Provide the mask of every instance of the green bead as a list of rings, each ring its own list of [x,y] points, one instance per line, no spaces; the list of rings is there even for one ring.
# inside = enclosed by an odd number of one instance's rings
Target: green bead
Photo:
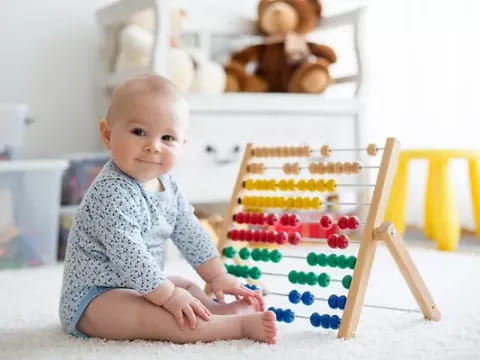
[[[330,276],[326,273],[321,273],[318,277],[318,284],[322,287],[327,287],[330,283]]]
[[[247,248],[246,247],[242,248],[239,252],[239,255],[241,259],[246,260],[250,258],[250,250]]]
[[[356,264],[356,260],[357,260],[355,256],[349,256],[347,259],[347,264],[350,269],[354,269]]]
[[[268,249],[262,249],[261,252],[261,260],[264,261],[269,261],[270,259],[270,253]]]
[[[314,266],[318,264],[318,258],[315,252],[310,252],[307,257],[307,263],[312,266]]]
[[[293,271],[290,271],[288,275],[288,279],[290,283],[295,284],[297,283],[297,272],[295,270],[291,270]]]
[[[225,247],[223,250],[223,255],[228,258],[234,258],[236,253],[236,252],[235,248],[231,247]]]
[[[249,274],[249,267],[245,265],[244,266],[240,266],[240,268],[239,275],[244,278],[247,278]]]
[[[337,265],[337,255],[335,254],[331,254],[327,256],[327,262],[328,266],[332,267],[336,267]]]
[[[256,248],[251,252],[251,256],[254,261],[260,261],[261,259],[261,249],[257,248]]]
[[[282,255],[279,251],[275,249],[276,250],[271,251],[270,255],[270,259],[273,263],[277,263],[281,261],[282,257]]]
[[[315,273],[311,272],[310,272],[306,274],[306,282],[308,285],[312,285],[312,286],[317,284],[317,275]]]
[[[301,271],[299,272],[298,272],[297,276],[297,280],[298,284],[304,285],[306,282],[306,273],[302,271]]]
[[[259,268],[255,266],[250,269],[249,274],[250,277],[255,280],[259,279],[261,276],[261,272]]]
[[[231,273],[230,270],[231,268],[229,264],[224,264],[225,268],[228,274],[229,273],[230,274]]]
[[[344,255],[339,255],[337,258],[337,266],[341,269],[345,269],[347,266],[347,257]]]
[[[237,270],[238,266],[236,265],[229,265],[228,270],[229,273],[236,276],[238,275]]]
[[[319,266],[326,266],[327,264],[327,255],[323,253],[319,253],[321,254],[318,254],[317,261]]]
[[[347,275],[343,277],[342,281],[342,285],[343,285],[345,289],[349,289],[351,284],[352,278],[352,276],[351,275]]]

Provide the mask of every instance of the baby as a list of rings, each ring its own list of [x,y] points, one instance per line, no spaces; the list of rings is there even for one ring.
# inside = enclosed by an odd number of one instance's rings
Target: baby
[[[217,251],[208,235],[194,216],[192,208],[185,199],[170,173],[183,146],[188,120],[188,107],[185,99],[171,82],[157,75],[146,75],[126,82],[114,91],[106,120],[100,123],[101,136],[112,157],[96,178],[80,206],[68,239],[60,304],[60,318],[64,329],[74,336],[89,336],[110,339],[154,339],[183,343],[224,339],[248,338],[274,344],[276,336],[275,314],[265,310],[261,295],[242,286],[237,279],[227,273]],[[212,290],[218,301],[214,301],[205,295],[201,288],[188,279],[177,277],[166,277],[163,271],[165,243],[170,237],[189,263]],[[237,300],[229,304],[224,303],[224,294],[233,294]]]

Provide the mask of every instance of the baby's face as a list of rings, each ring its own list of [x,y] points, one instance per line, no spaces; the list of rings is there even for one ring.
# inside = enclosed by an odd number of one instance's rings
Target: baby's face
[[[110,139],[106,141],[107,147],[111,149],[113,162],[124,172],[141,183],[147,182],[170,171],[174,167],[178,155],[185,141],[185,129],[188,118],[188,109],[185,103],[179,100],[174,100],[166,96],[155,94],[148,94],[135,97],[129,100],[127,104],[121,105],[121,110],[115,113],[107,125],[110,131]]]

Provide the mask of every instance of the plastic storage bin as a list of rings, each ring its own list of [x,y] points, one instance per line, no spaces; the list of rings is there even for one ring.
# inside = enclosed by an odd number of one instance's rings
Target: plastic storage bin
[[[20,267],[54,263],[57,258],[58,234],[61,182],[62,175],[68,164],[65,160],[14,160],[0,162],[0,268]]]
[[[73,154],[67,157],[69,164],[68,168],[63,177],[62,186],[62,205],[78,205],[82,200],[86,192],[97,175],[103,167],[106,162],[110,159],[110,155],[107,153],[94,153],[92,154]]]

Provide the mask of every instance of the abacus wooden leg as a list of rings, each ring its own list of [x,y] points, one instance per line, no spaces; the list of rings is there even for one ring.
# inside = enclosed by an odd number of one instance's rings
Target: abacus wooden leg
[[[480,159],[475,159],[473,160],[469,160],[469,170],[470,182],[472,201],[473,210],[477,236],[480,236]]]
[[[404,157],[400,156],[400,158],[389,199],[385,215],[385,219],[392,221],[399,230],[400,233],[404,233],[405,229],[406,210],[407,200],[408,174],[408,160]]]
[[[453,250],[457,247],[460,237],[460,229],[459,218],[452,187],[450,182],[448,170],[449,166],[448,160],[444,160],[440,161],[436,161],[434,166],[437,166],[438,175],[436,180],[437,184],[435,188],[437,200],[434,207],[434,238],[437,244],[437,247],[442,250]]]
[[[374,238],[377,240],[383,240],[387,245],[395,261],[408,285],[426,319],[437,321],[441,319],[441,315],[432,297],[412,259],[401,237],[395,227],[391,222],[384,222],[381,226],[377,228],[374,234]]]

